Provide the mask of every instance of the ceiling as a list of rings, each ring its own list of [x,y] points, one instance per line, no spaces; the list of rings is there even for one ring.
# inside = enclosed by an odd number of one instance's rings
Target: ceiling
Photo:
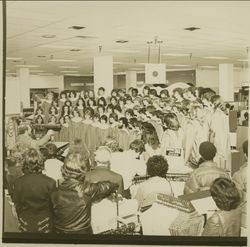
[[[161,63],[165,63],[168,69],[207,68],[216,69],[219,63],[233,63],[235,67],[245,67],[248,63],[238,59],[247,59],[247,47],[250,47],[250,1],[244,1],[7,1],[7,57],[13,60],[7,60],[7,73],[15,73],[18,67],[15,65],[35,65],[39,66],[30,69],[32,74],[42,74],[51,73],[55,75],[72,74],[89,74],[93,72],[93,57],[100,54],[100,46],[102,55],[113,55],[114,67],[114,73],[123,72],[127,70],[144,70],[144,63],[148,63],[148,41],[154,42],[150,45],[151,63],[158,63],[159,44],[155,40],[161,41]],[[189,27],[200,27],[195,31],[188,31],[183,29]],[[72,29],[71,26],[82,26],[86,28],[78,30]],[[66,59],[72,61],[47,61],[51,59]],[[224,59],[209,59],[203,57],[224,57]],[[127,43],[116,43],[117,40],[127,40]],[[78,68],[63,68],[58,66],[72,66]],[[52,38],[44,38],[43,35],[52,35]],[[186,54],[186,56],[178,56],[178,54]]]

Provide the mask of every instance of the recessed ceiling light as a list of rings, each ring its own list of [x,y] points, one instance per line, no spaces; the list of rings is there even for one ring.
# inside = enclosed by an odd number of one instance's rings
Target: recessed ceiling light
[[[40,67],[40,65],[28,65],[24,64],[26,65],[16,65],[16,67],[25,68],[33,68]]]
[[[244,62],[248,62],[248,59],[237,59],[237,61]]]
[[[116,43],[127,43],[129,41],[127,40],[117,40]]]
[[[36,57],[41,58],[45,58],[47,56],[43,55],[39,55]]]
[[[205,59],[212,59],[217,60],[215,59],[219,60],[228,59],[228,57],[224,57],[214,56],[209,56],[207,57],[202,57]]]
[[[79,73],[79,71],[59,71],[62,73]]]
[[[190,56],[190,54],[186,53],[166,53],[161,55],[166,56],[180,57],[183,57]]]
[[[44,72],[44,70],[29,70],[29,72],[33,73],[40,72]]]
[[[55,75],[52,73],[40,73],[37,75],[46,76]]]
[[[178,64],[176,65],[169,65],[167,66],[176,67],[190,67],[190,65],[183,65],[179,64],[181,65]]]
[[[42,38],[55,38],[56,36],[57,35],[52,35],[48,34],[46,35],[42,35]]]
[[[57,66],[60,68],[67,69],[68,68],[73,69],[80,68],[80,66]]]
[[[198,66],[201,68],[218,68],[216,66],[212,66],[206,65],[208,66],[205,65],[203,66]]]
[[[85,28],[86,28],[86,27],[75,25],[68,28],[71,29],[80,30]]]
[[[65,49],[70,50],[71,49],[75,49],[77,48],[72,46],[58,45],[42,45],[38,47],[43,48],[58,49]]]
[[[64,59],[50,59],[46,61],[50,62],[76,62],[76,60]]]
[[[199,30],[201,28],[195,27],[186,27],[188,28],[184,28],[184,30],[191,31]]]
[[[76,52],[81,50],[79,49],[72,49],[70,51]]]
[[[6,57],[6,60],[12,60],[10,61],[15,60],[13,61],[23,60],[23,58],[13,57]]]

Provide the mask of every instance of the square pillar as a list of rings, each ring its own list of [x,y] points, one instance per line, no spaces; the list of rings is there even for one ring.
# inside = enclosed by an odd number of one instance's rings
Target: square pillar
[[[233,64],[219,64],[219,94],[223,99],[225,101],[229,101],[233,102],[234,100],[234,81],[233,68]]]
[[[105,93],[106,95],[110,95],[110,93],[113,88],[113,57],[111,56],[98,56],[94,57],[94,89],[96,96],[97,94],[99,86],[100,87],[104,87],[105,89]]]
[[[16,72],[18,72],[20,85],[20,97],[22,104],[23,108],[29,108],[30,106],[30,77],[29,68],[21,68]]]
[[[137,86],[137,72],[135,71],[126,71],[126,90],[128,90],[128,88],[132,87],[136,88]]]

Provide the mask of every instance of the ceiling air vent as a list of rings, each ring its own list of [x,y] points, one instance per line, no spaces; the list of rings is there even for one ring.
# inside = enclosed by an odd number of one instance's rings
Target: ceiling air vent
[[[127,43],[129,41],[127,40],[117,40],[116,43]]]
[[[191,31],[199,30],[201,28],[195,27],[186,27],[188,28],[184,28],[184,30]]]
[[[74,26],[69,27],[70,29],[79,30],[86,28],[86,27],[74,25]]]

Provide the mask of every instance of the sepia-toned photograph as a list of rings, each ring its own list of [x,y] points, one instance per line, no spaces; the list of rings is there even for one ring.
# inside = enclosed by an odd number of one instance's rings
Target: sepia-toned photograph
[[[2,242],[7,243],[117,244],[172,245],[214,245],[247,246],[247,187],[250,61],[250,29],[249,24],[250,2],[246,1],[5,1],[1,3],[3,36],[2,51],[3,134],[2,186]]]

